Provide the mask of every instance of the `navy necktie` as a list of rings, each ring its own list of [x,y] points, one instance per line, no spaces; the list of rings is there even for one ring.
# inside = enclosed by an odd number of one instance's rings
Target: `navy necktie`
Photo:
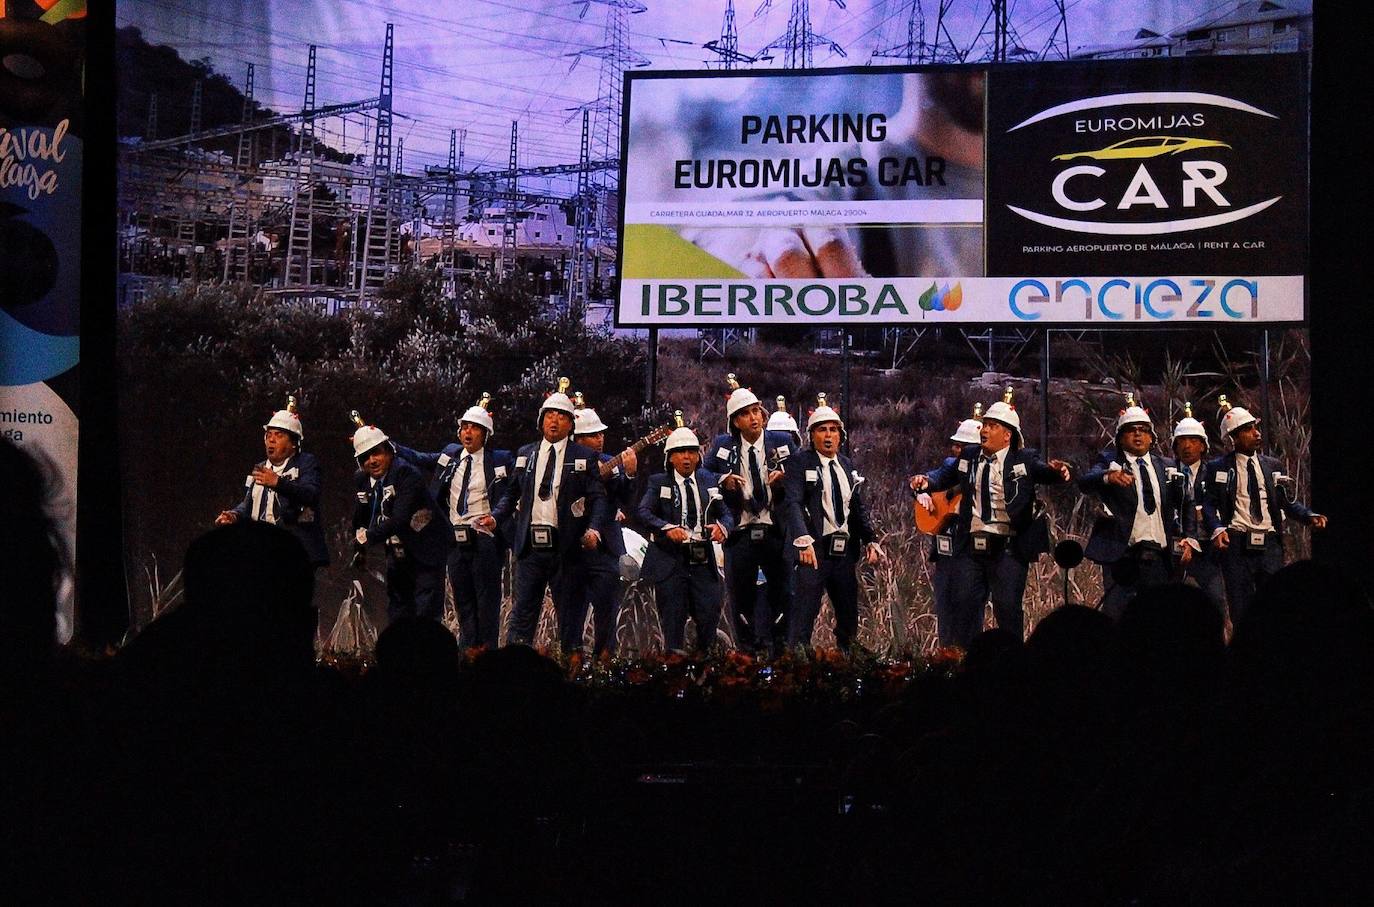
[[[766,506],[765,485],[761,472],[756,449],[752,444],[749,448],[749,461],[750,477],[752,485],[752,504],[751,509],[754,513],[758,513]]]
[[[1137,477],[1141,484],[1145,513],[1152,516],[1157,508],[1157,503],[1153,481],[1150,476],[1150,468],[1148,462],[1143,458],[1137,458],[1135,462],[1137,467]]]
[[[1250,513],[1251,518],[1257,525],[1263,521],[1263,513],[1260,500],[1261,496],[1259,478],[1255,463],[1255,456],[1250,456],[1247,468],[1248,476],[1248,490]]]
[[[829,475],[831,487],[832,508],[837,531],[842,531],[845,525],[846,517],[840,483],[839,473],[834,460],[829,463]]]
[[[555,448],[551,444],[547,447],[545,467],[538,490],[540,500],[548,501],[552,493],[554,477],[556,454]]]
[[[697,526],[697,495],[691,477],[686,477],[683,484],[686,512],[686,529],[691,533],[695,533]]]
[[[465,454],[461,482],[457,504],[457,513],[461,516],[466,514],[468,509],[469,486],[471,477],[473,457],[469,454]]]
[[[992,508],[990,474],[996,458],[984,455],[982,461],[981,474],[979,488],[980,519],[985,523],[990,523],[992,519]]]
[[[262,494],[260,498],[257,514],[255,518],[259,521],[267,521],[271,506],[271,500],[273,493],[271,489],[264,486]]]

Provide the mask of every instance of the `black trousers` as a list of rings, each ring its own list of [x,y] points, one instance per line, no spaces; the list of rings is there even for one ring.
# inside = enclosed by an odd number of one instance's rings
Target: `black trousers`
[[[733,606],[735,637],[738,648],[748,651],[767,649],[774,655],[780,654],[787,636],[791,576],[784,555],[781,527],[767,527],[763,540],[751,541],[748,527],[737,531],[724,549],[726,581]],[[761,569],[765,580],[764,594],[760,595],[756,579]]]
[[[515,598],[507,644],[532,645],[543,603],[546,589],[551,592],[556,613],[560,619],[559,637],[561,642],[565,634],[563,615],[570,613],[570,601],[575,601],[579,593],[577,570],[578,553],[574,552],[563,554],[557,548],[548,550],[527,549],[525,555],[517,559],[515,570]]]
[[[685,633],[686,619],[690,616],[696,624],[698,650],[705,650],[715,642],[722,607],[723,589],[715,564],[688,565],[684,557],[666,578],[655,583],[655,598],[667,650],[680,650],[685,648]]]
[[[474,531],[475,541],[468,547],[457,547],[450,552],[447,562],[448,580],[453,590],[460,627],[460,644],[465,647],[483,646],[494,650],[498,645],[500,626],[502,564],[505,559],[505,548],[494,538]]]
[[[1135,579],[1128,583],[1120,582],[1113,572],[1114,565],[1102,564],[1104,590],[1100,610],[1116,621],[1122,617],[1126,606],[1138,592],[1151,587],[1169,583],[1171,576],[1172,561],[1169,552],[1159,551],[1148,551],[1132,547],[1120,560],[1133,562],[1133,567],[1126,567],[1124,572],[1134,573]]]
[[[388,620],[393,621],[402,616],[417,616],[441,621],[443,615],[444,593],[444,569],[442,565],[430,566],[422,564],[407,556],[398,557],[388,551],[387,557],[386,580],[388,599]]]
[[[835,635],[838,647],[847,653],[857,632],[858,607],[857,560],[851,556],[831,557],[823,554],[824,544],[817,544],[818,566],[814,568],[797,563],[793,569],[793,594],[787,639],[788,646],[810,646],[815,622],[820,612],[822,592],[828,594],[836,617]]]
[[[1238,625],[1247,614],[1257,588],[1263,581],[1283,567],[1284,555],[1282,540],[1277,532],[1266,533],[1264,548],[1260,550],[1249,550],[1246,545],[1249,533],[1237,530],[1229,530],[1229,546],[1221,555],[1221,567],[1233,625]]]
[[[565,651],[583,645],[583,634],[588,608],[592,610],[593,630],[593,652],[614,651],[615,643],[614,635],[616,620],[620,605],[621,589],[619,558],[599,548],[594,552],[583,552],[582,561],[576,572],[578,577],[574,584],[583,593],[567,597],[568,614],[560,616],[560,638]]]
[[[970,539],[963,551],[948,558],[940,569],[946,576],[950,611],[964,627],[973,626],[971,638],[981,629],[985,603],[991,598],[998,627],[1009,631],[1019,639],[1024,639],[1024,619],[1022,603],[1029,566],[1017,558],[1005,548],[998,553],[974,552]]]

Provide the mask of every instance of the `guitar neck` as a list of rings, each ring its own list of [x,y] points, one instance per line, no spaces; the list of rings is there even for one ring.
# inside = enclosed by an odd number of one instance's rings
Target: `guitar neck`
[[[603,480],[611,475],[614,470],[623,463],[624,450],[600,465],[601,476]],[[653,438],[655,433],[648,436],[642,437],[635,441],[629,448],[636,456],[647,447],[658,441]]]

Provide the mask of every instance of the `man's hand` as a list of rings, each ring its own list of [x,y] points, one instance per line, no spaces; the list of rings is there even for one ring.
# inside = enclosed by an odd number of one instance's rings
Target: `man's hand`
[[[684,543],[690,540],[690,535],[686,529],[676,526],[666,530],[665,535],[672,541],[676,543]]]
[[[780,469],[776,469],[769,472],[765,483],[769,485],[774,485],[784,480],[785,478],[785,472]]]
[[[929,479],[923,474],[919,474],[909,478],[909,486],[912,492],[923,492],[929,485]]]
[[[474,523],[475,527],[483,531],[490,532],[494,531],[497,524],[495,518],[488,513],[479,517]]]
[[[799,564],[813,568],[818,568],[818,561],[814,546],[808,546],[799,550]]]
[[[727,534],[719,522],[711,524],[710,530],[711,540],[717,543],[722,543],[726,540]]]
[[[1186,540],[1181,540],[1177,543],[1180,556],[1180,564],[1185,566],[1189,564],[1193,557],[1193,550]]]
[[[1214,549],[1218,551],[1224,551],[1228,549],[1230,543],[1229,536],[1229,531],[1223,530],[1212,536],[1212,544]]]
[[[633,477],[637,470],[637,456],[632,448],[626,448],[621,455],[621,465],[627,477]]]
[[[273,488],[278,485],[279,477],[274,471],[268,468],[260,466],[255,466],[252,471],[252,476],[255,482],[269,488]]]
[[[238,514],[233,511],[221,511],[214,521],[214,525],[229,525],[237,522],[238,518]]]
[[[869,277],[844,231],[826,227],[810,226],[797,229],[769,228],[755,231],[725,230],[717,228],[689,228],[681,231],[682,236],[717,257],[736,266],[748,276],[762,278]]]
[[[1048,465],[1059,472],[1062,481],[1067,482],[1071,480],[1071,469],[1070,464],[1066,461],[1055,459],[1048,460]]]
[[[585,531],[581,541],[582,547],[587,550],[593,550],[600,544],[601,536],[597,530],[589,528]]]
[[[1133,485],[1135,481],[1134,476],[1124,470],[1114,470],[1108,472],[1105,479],[1107,483],[1122,487],[1129,487]]]
[[[882,557],[882,551],[879,545],[875,542],[870,542],[866,548],[865,563],[870,566],[876,565]]]
[[[929,494],[923,492],[917,495],[916,499],[917,503],[925,509],[929,513],[934,513],[935,507],[933,499]]]
[[[1323,530],[1327,527],[1328,519],[1327,515],[1316,514],[1312,514],[1310,518],[1309,525],[1313,530]]]
[[[740,474],[734,473],[728,473],[719,479],[719,485],[725,489],[735,493],[743,490],[743,478]]]
[[[367,530],[361,527],[355,531],[355,543],[360,546],[366,546],[368,541]]]

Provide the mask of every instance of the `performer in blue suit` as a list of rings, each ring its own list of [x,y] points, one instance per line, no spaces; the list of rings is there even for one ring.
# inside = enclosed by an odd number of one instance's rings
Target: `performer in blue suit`
[[[714,643],[720,616],[723,591],[712,543],[723,543],[733,527],[733,519],[724,504],[715,474],[701,467],[700,444],[695,434],[683,425],[680,410],[675,415],[679,424],[665,442],[665,473],[652,475],[637,510],[639,521],[651,530],[651,542],[646,553],[640,576],[655,584],[655,597],[667,650],[684,650],[686,619],[691,616],[696,626],[696,649],[705,651]]]
[[[1212,534],[1212,545],[1221,552],[1221,564],[1233,625],[1244,620],[1258,584],[1283,567],[1282,523],[1285,515],[1319,530],[1326,528],[1327,518],[1295,500],[1295,482],[1283,473],[1281,461],[1260,453],[1263,441],[1258,419],[1243,408],[1230,406],[1224,395],[1218,400],[1222,409],[1221,432],[1232,441],[1233,450],[1207,464],[1207,486],[1203,504],[1205,525]]]
[[[726,403],[728,431],[716,438],[703,465],[717,477],[735,526],[724,545],[726,580],[734,610],[734,628],[737,647],[746,651],[763,650],[775,656],[781,653],[787,633],[787,616],[790,604],[790,573],[784,550],[782,508],[785,495],[783,463],[800,450],[794,437],[785,432],[766,430],[764,408],[752,390],[740,386],[733,373],[726,376],[731,392]],[[759,595],[757,579],[761,571],[765,580],[765,595]]]
[[[1129,395],[1117,421],[1114,447],[1104,450],[1093,467],[1080,477],[1077,484],[1082,492],[1098,496],[1107,514],[1095,522],[1084,555],[1102,566],[1104,587],[1101,611],[1118,620],[1124,612],[1125,606],[1140,590],[1167,583],[1172,579],[1173,553],[1181,535],[1181,507],[1184,493],[1183,479],[1174,463],[1152,452],[1155,436],[1150,414]],[[1183,564],[1190,562],[1194,551],[1185,543],[1177,548]]]
[[[1219,552],[1215,550],[1204,524],[1203,503],[1207,486],[1207,474],[1204,457],[1208,450],[1209,442],[1205,426],[1193,416],[1191,402],[1184,402],[1184,416],[1175,426],[1172,438],[1172,447],[1183,482],[1183,498],[1181,506],[1182,538],[1193,551],[1191,556],[1179,549],[1179,564],[1184,581],[1192,580],[1207,596],[1224,619],[1226,604]]]
[[[294,396],[289,396],[285,409],[275,412],[263,427],[266,459],[256,464],[245,479],[243,499],[233,508],[220,513],[215,521],[217,525],[231,524],[241,519],[257,520],[283,526],[301,541],[313,566],[318,568],[329,564],[329,555],[320,517],[321,473],[317,458],[300,450],[303,439],[303,430]]]
[[[465,411],[459,420],[458,443],[447,444],[440,453],[424,453],[396,444],[397,454],[415,466],[433,470],[429,490],[441,510],[445,511],[456,542],[447,559],[447,573],[459,621],[461,645],[494,649],[498,645],[501,605],[501,576],[508,546],[492,514],[493,505],[501,498],[509,481],[513,459],[509,451],[489,449],[488,444],[495,430],[490,410],[491,394],[483,393],[478,403]]]
[[[945,465],[913,479],[912,491],[939,491],[959,485],[962,491],[959,514],[950,537],[949,585],[953,609],[979,625],[985,603],[991,598],[997,625],[1020,638],[1025,637],[1022,603],[1029,563],[1048,549],[1048,531],[1042,519],[1037,519],[1035,485],[1067,483],[1070,478],[1069,464],[1056,459],[1044,464],[1034,450],[1023,447],[1019,416],[1011,402],[1012,390],[1009,386],[1002,400],[991,405],[984,415],[979,444],[966,446],[952,466]]]
[[[945,567],[952,544],[953,520],[948,526],[933,535],[929,555],[931,567],[933,596],[939,642],[943,646],[957,646],[966,647],[982,628],[982,613],[962,613],[955,610],[949,588],[949,570]],[[976,403],[972,418],[963,420],[948,439],[944,467],[953,467],[966,445],[979,443],[982,424],[982,403]],[[915,492],[915,476],[908,483],[918,504],[928,512],[935,513],[936,501],[929,492]],[[935,494],[946,495],[947,500],[959,492],[956,487]]]
[[[818,406],[810,415],[807,426],[811,447],[785,461],[785,506],[788,557],[793,563],[793,591],[788,634],[788,647],[809,647],[823,592],[828,594],[836,616],[835,636],[839,649],[849,653],[858,625],[857,567],[861,553],[868,565],[876,563],[880,555],[861,489],[864,480],[851,460],[840,452],[844,429],[839,413],[827,404],[825,394],[818,394]]]
[[[355,538],[354,567],[361,567],[365,562],[367,545],[380,544],[386,548],[386,579],[389,620],[411,615],[442,620],[444,599],[444,568],[448,552],[453,546],[453,534],[446,515],[437,505],[418,469],[396,456],[396,450],[389,437],[376,426],[366,425],[354,410],[352,415],[358,427],[351,440],[360,469],[355,475],[355,505],[353,519]]]
[[[569,644],[580,645],[588,608],[592,610],[593,630],[593,653],[597,655],[614,650],[614,635],[621,594],[621,560],[626,554],[621,525],[625,514],[633,510],[635,503],[637,456],[633,448],[627,448],[615,457],[604,452],[606,426],[594,409],[586,406],[583,393],[574,394],[574,441],[596,452],[606,488],[607,504],[602,524],[597,527],[601,542],[593,549],[584,552],[581,561],[585,574],[576,585],[586,592],[581,599],[569,602],[570,612],[565,623],[569,628]]]
[[[570,440],[574,424],[574,406],[567,394],[570,380],[562,376],[557,391],[547,396],[540,410],[537,422],[542,438],[517,450],[511,480],[492,514],[500,526],[509,525],[509,539],[516,558],[515,595],[508,644],[532,645],[546,590],[551,591],[558,620],[560,643],[571,648],[581,643],[582,625],[573,626],[567,616],[575,613],[574,602],[585,600],[583,557],[602,543],[601,528],[605,526],[607,501],[596,452]]]

